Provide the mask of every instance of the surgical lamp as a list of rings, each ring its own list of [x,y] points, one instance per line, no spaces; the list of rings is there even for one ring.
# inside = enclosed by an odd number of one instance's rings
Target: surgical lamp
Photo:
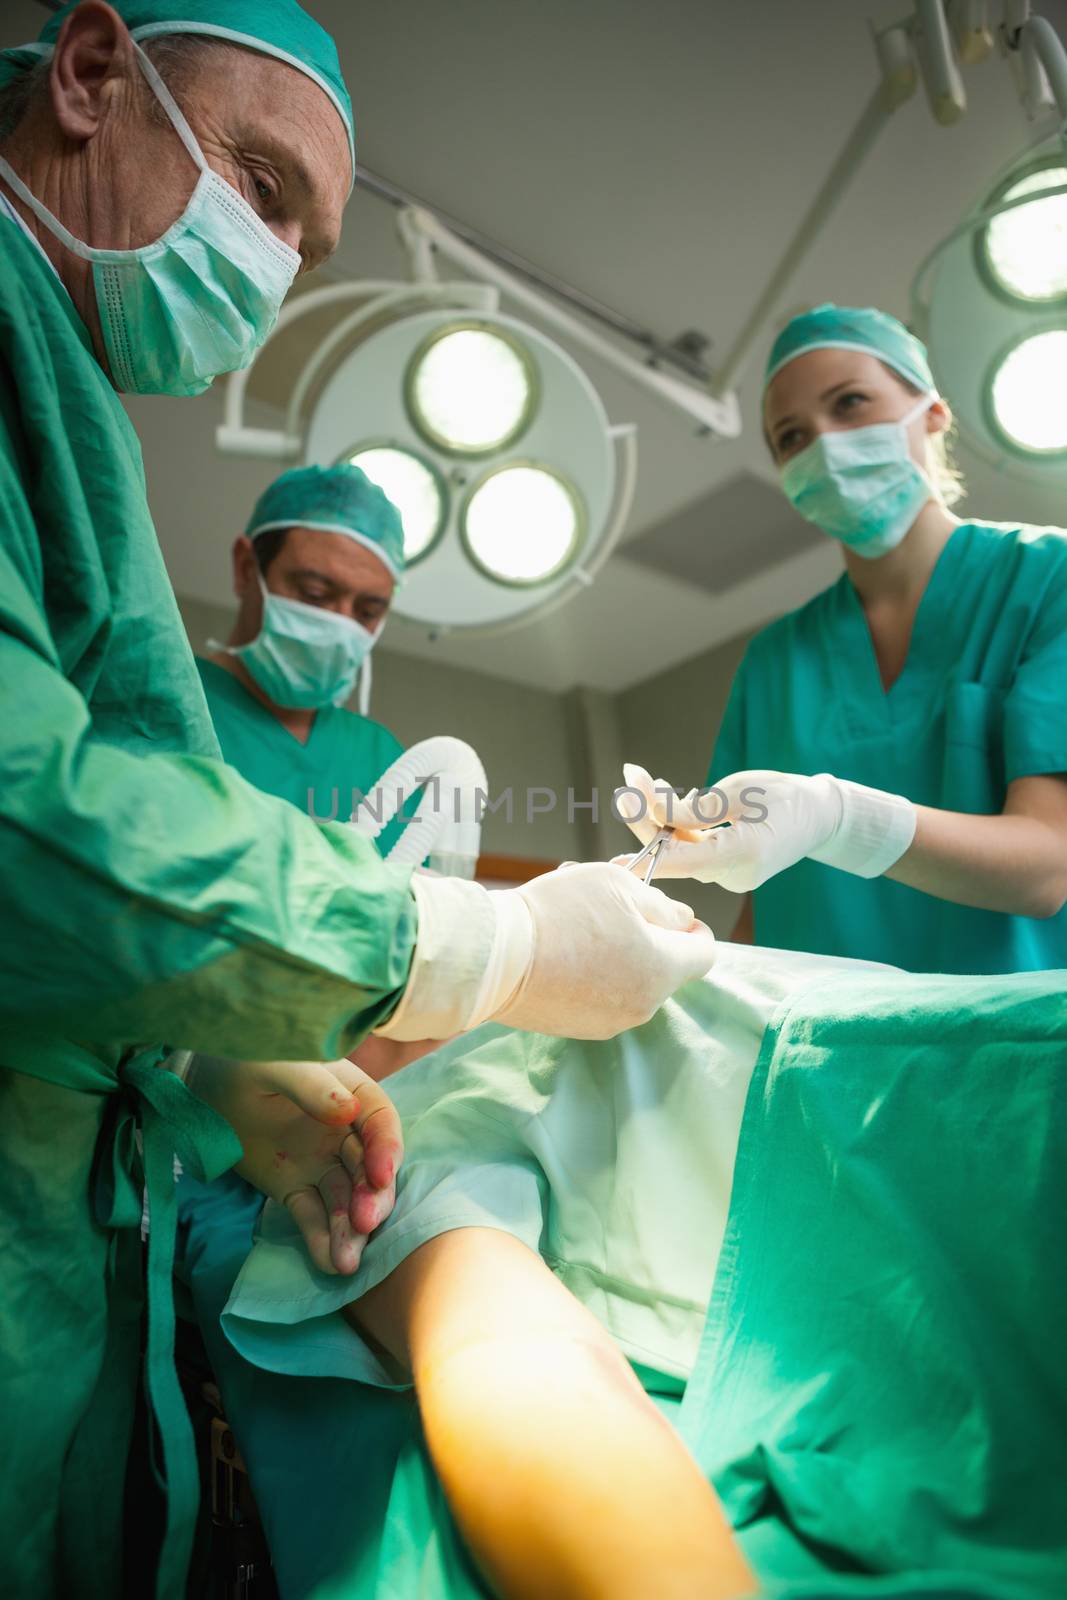
[[[395,500],[404,524],[408,573],[393,605],[399,615],[436,631],[494,631],[543,613],[587,587],[613,548],[631,505],[636,478],[636,442],[633,428],[611,425],[596,390],[572,356],[538,329],[501,312],[496,286],[439,282],[428,268],[413,220],[403,216],[400,231],[412,260],[412,281],[336,284],[298,296],[284,308],[273,338],[323,307],[334,310],[338,319],[307,360],[291,392],[283,430],[251,428],[244,423],[244,399],[251,368],[228,379],[221,449],[322,463],[354,461]]]
[[[1004,471],[1059,482],[1067,481],[1067,206],[1067,156],[1060,138],[1053,138],[1010,165],[957,228],[921,265],[912,288],[912,319],[927,340],[935,372],[951,400],[961,430],[974,450]]]

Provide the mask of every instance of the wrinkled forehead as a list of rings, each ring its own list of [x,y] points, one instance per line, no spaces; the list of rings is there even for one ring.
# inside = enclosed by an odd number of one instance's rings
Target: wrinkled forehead
[[[306,200],[343,207],[351,188],[353,169],[347,131],[333,104],[317,82],[267,54],[247,49],[207,50],[194,59],[185,87],[217,125],[224,128],[240,148],[282,158],[289,173],[297,178]]]
[[[272,10],[256,0],[174,0],[115,0],[116,8],[133,41],[143,49],[158,41],[197,41],[234,45],[253,55],[282,64],[318,91],[330,106],[347,150],[346,199],[355,183],[355,145],[352,107],[332,38],[293,0],[276,0]],[[52,57],[56,41],[69,14],[78,8],[79,0],[70,0],[48,20],[36,41],[0,52],[0,86]]]
[[[348,193],[355,181],[355,150],[351,103],[340,71],[332,39],[298,6],[280,6],[272,17],[256,7],[249,9],[249,0],[239,0],[238,4],[204,6],[203,0],[175,8],[186,15],[150,16],[155,7],[147,6],[138,17],[139,6],[130,7],[129,22],[131,37],[142,47],[153,40],[185,38],[234,44],[262,60],[279,62],[319,92],[331,106],[349,157]]]

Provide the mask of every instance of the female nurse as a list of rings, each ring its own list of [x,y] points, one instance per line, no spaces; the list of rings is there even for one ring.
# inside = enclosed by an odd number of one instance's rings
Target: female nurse
[[[677,836],[660,857],[656,877],[694,877],[747,895],[735,936],[769,946],[885,961],[911,970],[983,973],[1067,967],[1067,535],[1063,530],[959,519],[948,508],[959,491],[940,437],[951,424],[950,409],[937,393],[924,348],[896,319],[875,310],[823,305],[790,321],[773,344],[763,387],[763,426],[786,496],[804,517],[841,543],[845,570],[835,584],[752,638],[736,677],[707,780],[717,788],[676,802],[640,768],[626,768],[627,784],[644,792],[648,806],[633,829],[645,843],[659,820],[704,831]]]

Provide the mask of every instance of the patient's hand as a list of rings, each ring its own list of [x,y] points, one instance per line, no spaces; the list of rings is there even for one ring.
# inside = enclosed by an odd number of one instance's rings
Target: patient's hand
[[[246,1062],[196,1055],[187,1078],[188,1087],[228,1121],[242,1142],[245,1156],[236,1170],[257,1189],[286,1206],[299,1228],[314,1264],[323,1272],[350,1275],[357,1269],[367,1237],[389,1215],[395,1201],[395,1179],[404,1152],[400,1120],[387,1094],[359,1067],[347,1059],[327,1065],[307,1062]]]

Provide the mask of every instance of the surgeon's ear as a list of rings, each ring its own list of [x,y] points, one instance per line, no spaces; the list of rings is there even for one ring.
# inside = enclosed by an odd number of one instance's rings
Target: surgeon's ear
[[[933,435],[947,431],[952,426],[953,414],[947,402],[939,398],[932,403],[925,414],[925,424],[927,433]]]
[[[242,534],[235,540],[232,553],[234,591],[238,598],[242,599],[259,592],[259,568],[252,540]]]
[[[80,143],[87,142],[96,134],[106,113],[113,86],[117,81],[137,76],[133,44],[128,28],[116,11],[102,0],[84,0],[67,18],[59,33],[51,63],[49,82],[53,109],[61,131],[70,139]]]

